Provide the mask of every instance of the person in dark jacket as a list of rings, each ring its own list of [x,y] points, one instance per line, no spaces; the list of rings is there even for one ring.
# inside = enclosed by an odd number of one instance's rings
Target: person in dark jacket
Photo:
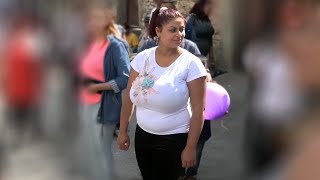
[[[190,11],[190,15],[188,17],[186,27],[186,39],[188,39],[196,43],[202,55],[207,56],[209,55],[210,49],[211,47],[212,49],[212,36],[214,35],[215,31],[208,16],[210,15],[211,11],[211,0],[199,0],[193,7]]]
[[[213,77],[217,76],[221,74],[226,73],[226,71],[220,70],[215,67],[214,63],[214,59],[212,38],[215,32],[215,30],[209,18],[209,16],[212,12],[213,0],[198,0],[195,4],[190,11],[190,14],[187,19],[186,30],[186,39],[188,39],[196,43],[202,55],[208,57],[209,63],[208,65]]]

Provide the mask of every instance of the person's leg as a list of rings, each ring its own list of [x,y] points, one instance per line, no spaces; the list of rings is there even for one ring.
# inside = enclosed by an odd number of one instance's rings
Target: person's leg
[[[79,165],[84,175],[89,177],[87,179],[97,180],[106,179],[106,175],[105,170],[106,168],[105,155],[102,149],[101,141],[100,139],[101,125],[99,126],[97,125],[96,118],[100,105],[99,103],[95,105],[84,105],[80,110],[81,123],[80,130],[79,138],[76,145],[75,149],[77,154],[77,158],[79,161]]]
[[[115,176],[114,165],[114,159],[112,151],[112,145],[114,137],[114,132],[116,129],[116,124],[114,123],[109,123],[105,124],[101,124],[97,125],[97,130],[99,133],[100,138],[101,142],[101,147],[103,152],[105,156],[103,160],[105,161],[105,165],[104,170],[106,174],[106,180],[108,179],[113,180]]]
[[[248,118],[246,123],[245,144],[244,148],[246,153],[245,156],[247,159],[247,164],[249,173],[252,174],[260,173],[262,171],[271,164],[276,157],[276,154],[272,146],[272,142],[270,134],[270,128],[269,130],[264,126],[262,124],[259,118],[256,117],[251,114],[248,114]]]
[[[8,109],[7,114],[8,112],[8,119],[10,127],[16,131],[20,134],[21,134],[21,132],[25,130],[25,127],[27,123],[28,118],[28,108],[25,108],[21,106],[13,105],[14,106],[9,106]]]
[[[10,148],[14,148],[14,149],[19,147],[24,143],[22,143],[25,136],[26,128],[28,120],[28,112],[27,108],[23,108],[22,106],[13,105],[9,105],[7,111],[7,119],[8,125],[7,132],[6,136],[8,137],[7,141]]]
[[[156,139],[157,144],[154,144],[152,152],[152,180],[177,180],[184,171],[184,168],[182,168],[181,154],[186,144],[188,134],[172,134],[174,135],[157,136],[157,141]]]
[[[41,124],[40,108],[40,104],[39,106],[38,104],[31,107],[30,118],[31,118],[30,127],[31,135],[32,139],[38,139],[42,138],[43,134]]]
[[[146,132],[143,130],[137,125],[135,135],[135,145],[136,157],[140,171],[143,178],[143,180],[153,180],[152,177],[152,157],[151,148],[152,144],[150,143],[157,143],[153,141],[153,139],[154,135],[151,134]]]

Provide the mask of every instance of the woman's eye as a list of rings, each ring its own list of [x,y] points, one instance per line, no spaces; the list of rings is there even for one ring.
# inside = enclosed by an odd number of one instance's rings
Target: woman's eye
[[[171,29],[170,32],[176,32],[176,29]]]

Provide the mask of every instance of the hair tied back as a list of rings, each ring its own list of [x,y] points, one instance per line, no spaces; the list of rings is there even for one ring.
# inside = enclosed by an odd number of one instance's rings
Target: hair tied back
[[[168,8],[166,7],[161,7],[159,10],[159,14],[165,12],[163,11],[168,10]]]

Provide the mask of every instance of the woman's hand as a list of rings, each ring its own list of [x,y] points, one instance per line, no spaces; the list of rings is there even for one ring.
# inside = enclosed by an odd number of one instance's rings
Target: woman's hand
[[[97,88],[98,90],[97,84],[93,83],[92,83],[88,85],[87,88],[87,89],[90,94],[94,94],[98,92]]]
[[[129,149],[130,143],[130,139],[128,135],[128,133],[122,133],[120,132],[117,139],[117,142],[119,149],[127,151]]]
[[[181,157],[182,163],[182,167],[185,168],[194,167],[192,166],[196,165],[196,148],[190,148],[186,147],[182,152]]]
[[[87,85],[87,89],[89,93],[93,94],[97,93],[101,91],[108,90],[112,90],[112,89],[111,85],[107,82],[103,82],[105,83],[91,83]]]
[[[206,82],[214,82],[212,77],[210,73],[208,73],[206,78]]]

